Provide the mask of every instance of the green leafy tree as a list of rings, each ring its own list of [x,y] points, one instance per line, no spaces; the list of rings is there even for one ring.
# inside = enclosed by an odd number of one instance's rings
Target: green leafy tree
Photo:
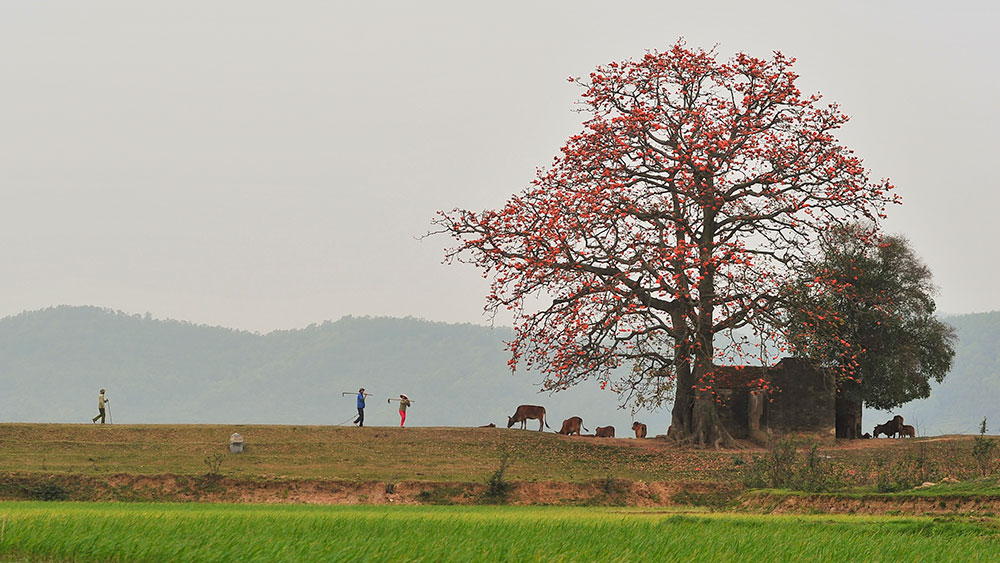
[[[818,359],[843,375],[841,390],[851,399],[880,410],[890,410],[915,399],[929,397],[931,380],[941,383],[950,369],[954,356],[954,329],[936,317],[931,272],[915,253],[905,238],[898,236],[869,237],[870,229],[859,225],[848,225],[830,230],[821,237],[821,257],[805,269],[793,288],[787,311],[787,327],[789,340],[798,354]]]

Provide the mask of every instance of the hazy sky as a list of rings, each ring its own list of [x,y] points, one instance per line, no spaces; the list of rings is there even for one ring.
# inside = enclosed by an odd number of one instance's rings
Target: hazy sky
[[[495,208],[529,182],[581,123],[572,106],[581,91],[565,78],[589,73],[596,65],[666,48],[683,35],[690,45],[767,57],[773,49],[795,57],[803,92],[819,91],[854,118],[840,137],[863,158],[875,178],[888,176],[896,183],[905,205],[892,209],[887,229],[907,236],[935,273],[940,310],[956,314],[1000,309],[996,242],[1000,237],[995,167],[1000,116],[1000,13],[994,2],[582,2],[413,2],[0,1],[0,317],[60,304],[103,306],[129,312],[264,332],[353,315],[415,316],[439,321],[481,323],[486,283],[470,265],[441,266],[445,238],[418,241],[439,208]]]

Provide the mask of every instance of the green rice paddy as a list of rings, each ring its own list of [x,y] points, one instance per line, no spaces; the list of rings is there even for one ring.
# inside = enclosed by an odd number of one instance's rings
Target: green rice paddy
[[[0,560],[93,561],[660,561],[680,560],[740,561],[995,561],[1000,559],[1000,528],[994,518],[966,518],[748,515],[646,510],[630,508],[362,506],[76,503],[0,502]]]

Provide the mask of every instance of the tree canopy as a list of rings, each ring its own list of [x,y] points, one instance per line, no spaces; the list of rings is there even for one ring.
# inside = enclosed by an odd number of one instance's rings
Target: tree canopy
[[[889,180],[873,181],[859,159],[834,134],[849,119],[835,104],[821,105],[819,94],[803,96],[797,87],[793,59],[776,52],[766,60],[741,53],[723,62],[714,51],[690,48],[681,40],[665,51],[597,67],[587,78],[570,78],[582,86],[583,131],[569,139],[550,167],[540,170],[532,184],[497,210],[473,211],[456,209],[438,214],[436,232],[451,234],[456,244],[445,252],[448,260],[471,262],[492,279],[486,310],[510,309],[516,313],[511,365],[524,362],[545,372],[548,388],[564,388],[592,377],[628,392],[665,377],[677,378],[670,436],[714,445],[732,440],[719,421],[711,387],[702,380],[718,362],[755,352],[739,346],[715,350],[714,336],[743,328],[767,335],[779,325],[778,303],[796,271],[816,253],[818,234],[841,221],[866,221],[875,226],[896,198]],[[611,382],[613,370],[626,361],[641,366],[623,379]]]
[[[906,239],[900,236],[885,236],[878,239],[867,239],[862,235],[868,230],[856,224],[828,230],[821,238],[822,254],[800,274],[788,312],[788,337],[798,353],[816,358],[858,383],[841,388],[870,408],[888,410],[930,395],[930,380],[941,383],[953,364],[955,338],[954,329],[936,317],[931,272],[915,253]]]

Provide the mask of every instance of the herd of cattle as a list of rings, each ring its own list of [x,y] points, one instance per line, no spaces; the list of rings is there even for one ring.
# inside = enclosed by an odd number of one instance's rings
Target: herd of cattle
[[[877,438],[883,434],[889,438],[900,437],[915,437],[915,430],[913,426],[904,424],[904,420],[901,415],[897,415],[886,423],[875,426],[872,434],[864,433],[863,438]],[[546,420],[546,411],[544,407],[535,405],[519,405],[512,416],[508,417],[507,428],[511,428],[515,423],[521,423],[521,429],[525,429],[527,420],[539,420],[539,431],[543,431],[543,426],[551,429]],[[565,435],[582,435],[581,430],[589,432],[583,425],[582,417],[574,416],[563,421],[561,429],[557,433]],[[615,438],[615,426],[600,426],[595,429],[594,436]],[[632,428],[637,438],[645,438],[647,434],[647,428],[645,424],[638,422],[634,422]],[[492,423],[486,426],[494,427]]]
[[[519,405],[513,416],[508,417],[507,429],[511,427],[516,423],[520,422],[522,430],[526,427],[526,420],[539,420],[539,431],[542,431],[543,427],[550,428],[546,420],[546,412],[544,407],[535,405]],[[583,425],[582,417],[574,416],[563,421],[561,429],[557,433],[565,435],[581,435],[581,430],[589,432]],[[615,438],[615,426],[605,426],[603,427],[596,427],[594,436]],[[634,422],[632,428],[637,438],[645,438],[647,434],[647,428],[645,424],[638,422]]]

